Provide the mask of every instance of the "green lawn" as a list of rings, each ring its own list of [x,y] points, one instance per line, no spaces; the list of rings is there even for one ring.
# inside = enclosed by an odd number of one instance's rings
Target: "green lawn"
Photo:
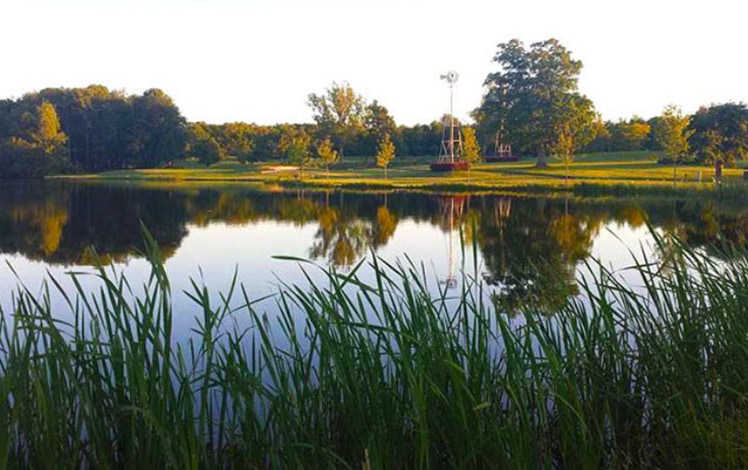
[[[551,159],[548,168],[537,168],[534,159],[505,163],[481,163],[473,166],[470,172],[432,173],[425,158],[398,158],[389,169],[389,178],[385,180],[383,169],[373,166],[372,159],[349,158],[344,163],[332,167],[329,174],[319,167],[305,169],[303,183],[313,186],[433,189],[514,190],[574,190],[581,186],[625,187],[631,190],[653,188],[670,190],[674,187],[672,166],[656,164],[657,154],[648,151],[588,154],[579,155],[570,166],[568,182],[565,177],[566,172],[563,164]],[[73,176],[77,179],[98,180],[120,180],[150,182],[250,182],[268,184],[291,185],[299,184],[298,173],[292,165],[282,161],[262,162],[242,164],[233,160],[206,167],[190,162],[179,162],[176,168],[113,171],[98,174]],[[714,171],[713,167],[684,165],[677,168],[675,187],[682,190],[709,190],[718,186],[713,183]],[[723,184],[741,188],[743,168],[723,169]]]

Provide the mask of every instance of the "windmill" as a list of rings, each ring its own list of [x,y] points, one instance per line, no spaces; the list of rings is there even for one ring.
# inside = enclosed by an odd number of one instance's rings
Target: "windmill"
[[[442,75],[439,78],[448,82],[450,91],[450,111],[448,117],[443,123],[443,130],[439,156],[438,160],[430,165],[431,171],[442,171],[467,170],[470,164],[466,161],[462,160],[462,141],[460,128],[454,117],[453,107],[454,99],[454,86],[459,77],[457,71],[450,71]]]

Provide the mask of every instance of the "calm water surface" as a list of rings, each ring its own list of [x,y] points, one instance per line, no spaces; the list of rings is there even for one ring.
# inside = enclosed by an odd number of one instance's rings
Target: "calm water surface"
[[[278,255],[304,258],[345,271],[373,252],[387,260],[408,260],[422,267],[433,291],[460,283],[464,273],[481,277],[501,302],[502,308],[510,311],[527,302],[552,306],[578,293],[578,281],[586,262],[596,259],[626,275],[625,267],[631,264],[629,249],[657,260],[668,255],[654,246],[648,223],[659,232],[676,234],[693,246],[706,248],[724,238],[744,245],[748,231],[748,211],[738,201],[708,200],[529,198],[501,196],[439,196],[407,193],[371,194],[298,191],[275,193],[235,187],[192,189],[152,189],[111,185],[48,183],[0,183],[0,305],[7,314],[20,281],[33,292],[39,292],[45,278],[53,275],[69,288],[68,272],[91,272],[95,256],[125,273],[135,288],[146,280],[150,269],[138,251],[143,247],[140,225],[141,220],[162,246],[171,280],[180,328],[187,332],[196,308],[182,291],[190,289],[189,278],[201,280],[215,293],[226,290],[235,271],[252,296],[273,294],[281,283],[307,283],[297,262],[273,258]],[[94,289],[97,281],[92,277],[83,279],[87,288]],[[319,272],[307,265],[312,277],[321,279]]]

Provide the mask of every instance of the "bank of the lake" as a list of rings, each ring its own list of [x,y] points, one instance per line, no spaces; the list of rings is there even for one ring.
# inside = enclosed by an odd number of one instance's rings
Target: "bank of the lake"
[[[437,192],[512,192],[530,194],[542,194],[564,192],[585,195],[617,195],[650,194],[673,195],[714,193],[748,194],[748,183],[743,179],[743,168],[724,168],[720,182],[716,181],[714,167],[682,165],[675,167],[657,163],[658,155],[651,152],[620,152],[579,155],[568,167],[551,159],[547,168],[537,168],[534,159],[497,163],[478,163],[468,172],[435,173],[429,170],[429,159],[403,159],[393,162],[386,179],[382,169],[376,167],[371,159],[353,159],[333,166],[329,171],[314,165],[304,169],[302,179],[297,167],[280,162],[262,162],[247,164],[229,161],[206,167],[185,161],[171,168],[119,170],[95,174],[68,176],[58,178],[92,181],[168,182],[178,184],[236,183],[264,185],[268,187],[309,187],[357,190],[415,190]]]

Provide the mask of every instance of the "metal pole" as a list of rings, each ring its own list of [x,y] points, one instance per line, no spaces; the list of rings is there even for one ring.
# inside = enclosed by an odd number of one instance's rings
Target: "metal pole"
[[[454,272],[454,265],[453,242],[454,220],[454,198],[450,198],[450,219],[449,242],[449,273],[447,281],[447,287],[451,288],[455,287],[456,283]]]

